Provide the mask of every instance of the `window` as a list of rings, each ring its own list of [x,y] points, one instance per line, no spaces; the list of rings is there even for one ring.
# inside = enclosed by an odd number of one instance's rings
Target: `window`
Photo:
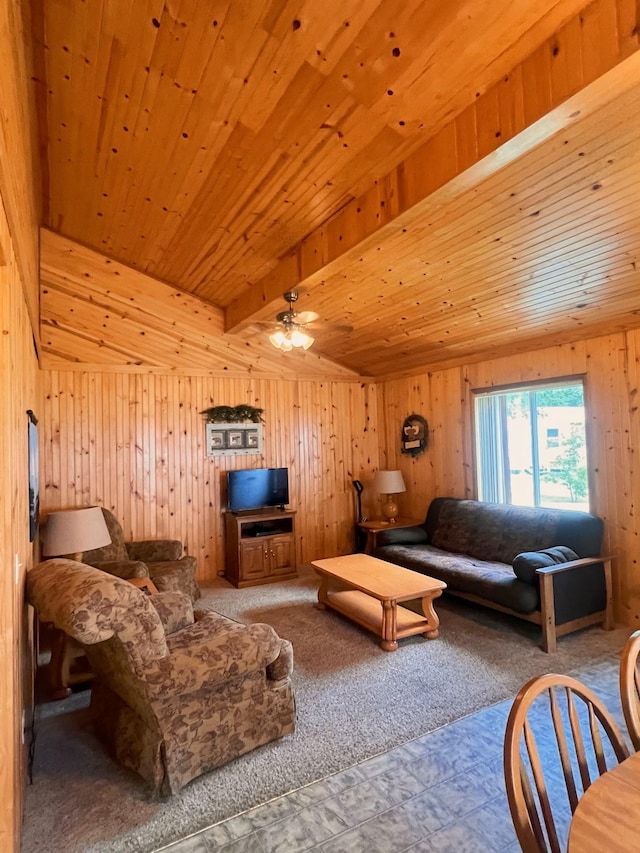
[[[584,398],[582,381],[572,381],[475,393],[475,438],[477,491],[479,500],[529,506],[540,506],[589,510]]]

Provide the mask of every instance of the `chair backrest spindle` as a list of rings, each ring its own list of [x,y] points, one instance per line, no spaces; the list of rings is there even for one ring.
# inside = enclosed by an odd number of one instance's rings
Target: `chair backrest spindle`
[[[569,817],[574,813],[580,797],[592,782],[592,777],[607,771],[605,741],[609,742],[612,751],[619,762],[628,756],[628,750],[621,734],[605,706],[592,691],[578,681],[567,676],[550,674],[534,678],[520,690],[512,706],[507,723],[504,748],[504,766],[507,795],[514,825],[522,850],[526,853],[562,853],[561,827],[565,832],[568,820],[563,824],[556,823],[553,810],[567,809],[559,773],[550,772],[549,764],[552,760],[560,768],[568,799]],[[554,734],[557,753],[544,747],[554,740],[545,738],[542,726],[550,723]],[[538,702],[532,709],[535,700],[546,694],[549,702],[546,708]]]
[[[640,674],[638,670],[637,661],[640,650],[640,630],[635,632],[629,637],[622,654],[620,666],[620,688],[621,702],[627,727],[633,746],[636,751],[640,750]]]

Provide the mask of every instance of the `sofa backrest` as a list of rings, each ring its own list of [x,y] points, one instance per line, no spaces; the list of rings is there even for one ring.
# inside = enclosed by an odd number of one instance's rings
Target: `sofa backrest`
[[[563,545],[569,547],[581,557],[599,556],[603,533],[603,521],[596,516],[580,511],[524,507],[452,498],[435,498],[430,505],[425,522],[430,544],[442,550],[468,554],[479,559],[511,563],[518,553]]]

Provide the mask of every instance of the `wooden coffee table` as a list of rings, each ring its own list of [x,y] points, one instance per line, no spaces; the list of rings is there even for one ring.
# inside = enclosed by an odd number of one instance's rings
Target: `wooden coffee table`
[[[432,604],[447,586],[444,582],[364,554],[354,554],[311,562],[321,579],[317,608],[322,609],[329,607],[382,637],[381,646],[385,651],[395,651],[398,647],[397,639],[421,633],[430,640],[439,636],[439,619]],[[398,602],[422,599],[423,616],[398,605]],[[337,587],[329,590],[330,585]]]

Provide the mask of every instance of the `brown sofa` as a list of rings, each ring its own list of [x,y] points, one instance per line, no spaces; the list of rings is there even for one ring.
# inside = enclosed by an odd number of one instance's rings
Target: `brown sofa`
[[[52,622],[83,646],[96,677],[92,687],[91,703],[96,731],[118,761],[139,773],[159,795],[176,793],[195,776],[295,730],[295,704],[291,681],[293,654],[290,642],[280,638],[272,627],[260,623],[244,625],[211,611],[193,612],[191,601],[181,592],[164,592],[150,597],[131,584],[95,568],[62,558],[39,563],[27,575],[27,597],[42,621]]]

